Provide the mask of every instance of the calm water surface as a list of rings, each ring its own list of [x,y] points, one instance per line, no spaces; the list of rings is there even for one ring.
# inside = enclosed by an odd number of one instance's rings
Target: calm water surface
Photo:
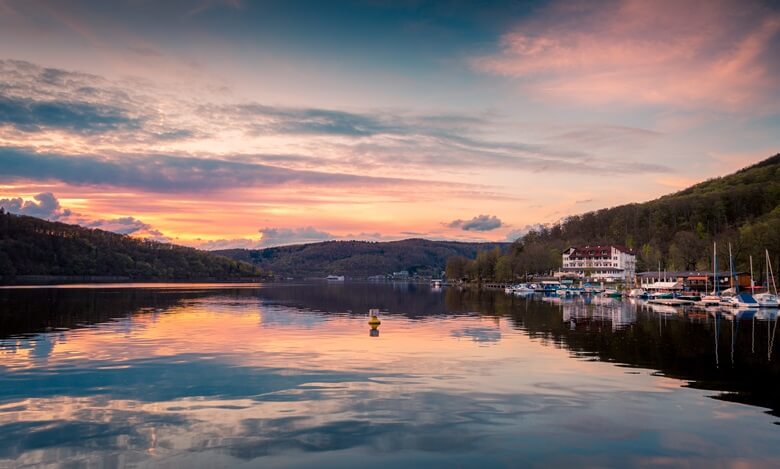
[[[431,290],[427,286],[345,284],[248,287],[183,285],[134,288],[0,289],[0,466],[181,467],[384,466],[611,466],[684,465],[708,467],[780,467],[780,368],[774,344],[777,324],[774,314],[723,316],[714,312],[681,312],[622,302],[516,298],[497,292]],[[378,336],[371,336],[365,312],[372,306],[385,310]]]

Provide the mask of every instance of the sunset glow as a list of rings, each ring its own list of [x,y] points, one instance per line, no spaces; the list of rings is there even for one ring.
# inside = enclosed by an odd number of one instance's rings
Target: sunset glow
[[[82,0],[73,2],[0,0],[0,205],[13,212],[203,248],[258,247],[335,239],[393,240],[414,237],[460,240],[513,240],[534,225],[599,208],[648,200],[764,159],[780,148],[780,7],[765,1],[641,1],[637,0],[492,2],[464,5],[457,2],[313,2],[194,0],[105,2]]]

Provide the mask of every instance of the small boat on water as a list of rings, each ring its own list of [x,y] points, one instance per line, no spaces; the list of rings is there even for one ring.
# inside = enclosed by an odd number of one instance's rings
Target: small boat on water
[[[345,281],[345,277],[344,276],[330,275],[326,277],[326,280],[332,282],[341,282]]]
[[[777,296],[769,293],[761,293],[752,296],[754,298],[761,308],[780,308],[780,302]]]
[[[745,293],[739,293],[733,296],[726,296],[721,298],[721,305],[723,306],[746,309],[759,308],[760,306],[759,304],[752,295]]]
[[[698,294],[694,292],[681,292],[674,296],[677,299],[695,302],[701,301],[702,297]]]
[[[531,294],[535,291],[533,287],[526,284],[518,284],[505,288],[505,292],[517,295],[524,295]]]
[[[559,289],[563,287],[559,282],[551,281],[542,281],[541,284],[535,284],[535,291],[543,293],[553,294]]]
[[[622,293],[620,291],[613,289],[605,289],[601,294],[601,296],[611,298],[620,298],[622,297]]]
[[[654,292],[649,294],[649,298],[652,299],[674,299],[674,294],[671,292]]]
[[[739,288],[738,283],[734,282],[735,277],[734,272],[733,260],[731,248],[731,244],[729,244],[729,251],[730,273],[732,283],[734,286],[724,292],[724,295],[721,300],[721,305],[733,308],[747,309],[758,308],[759,304],[750,293],[739,292]],[[733,295],[730,295],[731,291],[733,291]]]
[[[719,306],[722,302],[722,298],[718,295],[713,292],[712,294],[702,296],[697,303],[698,305],[707,307],[708,306]]]
[[[645,299],[648,298],[648,294],[644,289],[640,288],[630,289],[628,296],[631,298],[641,299]]]
[[[766,292],[757,294],[754,295],[754,299],[758,302],[760,308],[780,308],[780,301],[777,294],[777,289],[775,285],[773,273],[771,266],[771,262],[768,250],[766,250],[765,253],[766,257],[765,261],[766,265]],[[772,282],[772,286],[775,286],[775,294],[772,294],[770,288],[770,278]],[[752,267],[751,269],[751,278],[752,276]]]

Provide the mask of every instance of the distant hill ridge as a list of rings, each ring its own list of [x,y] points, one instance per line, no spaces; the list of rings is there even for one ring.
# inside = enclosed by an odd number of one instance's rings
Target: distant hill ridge
[[[36,276],[32,281],[66,281],[70,279],[78,281],[92,281],[97,277],[131,280],[217,280],[262,279],[267,276],[256,266],[192,248],[144,240],[96,229],[56,222],[51,222],[32,217],[0,212],[0,283],[15,283],[29,276]]]
[[[213,252],[235,259],[253,263],[262,269],[283,277],[324,277],[331,274],[358,277],[365,277],[401,271],[433,275],[437,275],[444,270],[448,257],[457,256],[474,258],[479,251],[497,248],[506,249],[511,243],[487,243],[444,241],[435,241],[417,238],[386,242],[354,241],[328,241],[316,243],[273,247],[258,250],[236,249],[221,250]]]

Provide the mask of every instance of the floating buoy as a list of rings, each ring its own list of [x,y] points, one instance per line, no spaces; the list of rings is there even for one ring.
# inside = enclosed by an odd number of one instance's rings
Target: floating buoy
[[[379,309],[370,309],[369,312],[369,319],[368,324],[374,328],[378,327],[381,323],[381,322],[378,317],[379,313]]]

